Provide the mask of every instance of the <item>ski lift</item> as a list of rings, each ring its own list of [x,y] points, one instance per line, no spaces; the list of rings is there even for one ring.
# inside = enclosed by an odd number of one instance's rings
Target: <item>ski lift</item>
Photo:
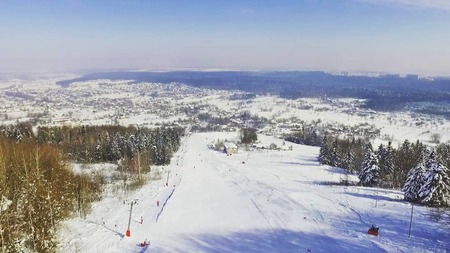
[[[372,225],[370,229],[369,227],[368,234],[376,236],[380,235],[379,234],[379,227],[374,225]]]

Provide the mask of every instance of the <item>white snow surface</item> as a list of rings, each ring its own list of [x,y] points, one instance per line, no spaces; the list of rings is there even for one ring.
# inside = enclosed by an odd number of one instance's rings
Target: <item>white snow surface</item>
[[[345,175],[342,169],[317,164],[317,158],[320,148],[286,143],[294,146],[292,151],[282,151],[262,149],[245,151],[242,147],[237,154],[229,155],[209,149],[207,145],[216,139],[233,139],[237,133],[204,133],[188,135],[169,166],[164,167],[161,180],[153,181],[138,190],[125,195],[107,193],[103,200],[94,204],[93,209],[86,219],[74,218],[63,223],[59,233],[60,252],[258,252],[307,252],[308,248],[314,252],[450,252],[450,225],[436,222],[436,210],[420,206],[414,206],[414,210],[411,237],[407,237],[412,206],[403,200],[402,192],[393,190],[336,185]],[[133,207],[130,231],[131,237],[125,237],[131,200],[138,200]],[[261,142],[283,146],[282,140],[260,135]],[[367,235],[367,231],[372,224],[380,226],[380,236]],[[145,240],[151,241],[147,248],[139,245]],[[358,180],[352,174],[349,180]]]

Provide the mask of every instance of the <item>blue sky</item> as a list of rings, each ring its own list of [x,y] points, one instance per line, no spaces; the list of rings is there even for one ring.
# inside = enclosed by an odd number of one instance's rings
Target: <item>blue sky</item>
[[[145,69],[152,70],[190,68],[244,69],[257,70],[287,70],[374,71],[431,75],[450,75],[450,1],[446,0],[257,0],[240,1],[234,0],[149,0],[145,1],[129,0],[118,1],[112,0],[32,0],[28,1],[12,0],[1,0],[0,5],[0,72],[11,71],[26,72],[31,71],[64,72],[84,70]]]

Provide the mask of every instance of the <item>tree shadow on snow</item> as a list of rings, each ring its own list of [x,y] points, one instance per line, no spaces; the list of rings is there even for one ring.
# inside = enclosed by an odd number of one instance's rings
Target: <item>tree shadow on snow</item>
[[[376,193],[372,194],[355,193],[349,192],[345,192],[345,194],[356,197],[358,197],[370,199],[381,201],[401,202],[404,202],[404,200],[400,199],[396,199],[389,197],[381,195],[377,195]]]
[[[318,161],[316,160],[305,160],[301,162],[296,162],[278,161],[272,161],[271,163],[277,164],[290,165],[301,166],[305,166],[318,167],[320,165]]]
[[[353,186],[357,186],[357,182],[351,181],[343,182],[345,181],[340,182],[336,181],[327,181],[309,180],[292,180],[292,182],[300,183],[301,184],[320,185],[329,186],[344,187]]]
[[[344,169],[338,167],[334,167],[330,166],[330,167],[324,169],[325,171],[333,173],[342,175],[346,175],[350,176],[353,175]]]
[[[365,191],[370,191],[374,193],[379,192],[377,193],[390,194],[399,194],[403,195],[403,193],[401,191],[397,190],[382,188],[377,188],[365,187],[361,187],[359,188]]]
[[[272,230],[259,230],[236,232],[228,234],[204,234],[180,235],[181,239],[186,241],[180,244],[182,248],[172,248],[177,252],[187,252],[186,248],[190,249],[196,252],[221,253],[231,253],[242,252],[251,253],[253,252],[258,253],[263,252],[267,253],[274,252],[307,252],[308,248],[315,253],[344,252],[369,252],[374,250],[372,244],[363,245],[360,243],[350,241],[340,240],[323,235],[280,229]],[[158,252],[167,252],[163,249],[157,249]]]
[[[104,224],[102,224],[98,222],[90,220],[86,220],[87,223],[95,224],[104,228],[114,233],[120,237],[123,238],[125,235],[124,234],[117,231],[113,229],[108,227]]]

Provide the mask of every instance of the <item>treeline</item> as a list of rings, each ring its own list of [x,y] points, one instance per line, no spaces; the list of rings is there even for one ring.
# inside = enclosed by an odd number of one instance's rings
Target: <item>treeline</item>
[[[13,140],[19,142],[25,139],[33,139],[34,137],[32,126],[31,124],[21,123],[22,124],[10,125],[0,125],[0,137],[2,137]]]
[[[38,144],[30,139],[21,142],[0,138],[0,252],[54,252],[57,246],[55,239],[56,227],[58,223],[76,212],[83,216],[89,211],[91,202],[99,199],[104,178],[90,178],[84,175],[76,175],[69,169],[64,156],[59,149],[51,146]]]
[[[403,189],[406,200],[433,206],[445,206],[450,205],[450,173],[448,169],[450,165],[450,146],[447,144],[441,144],[432,150],[421,142],[411,143],[406,139],[397,149],[392,147],[390,142],[386,145],[380,144],[377,150],[374,150],[370,142],[359,140],[340,139],[329,137],[324,137],[321,145],[319,157],[320,163],[343,168],[350,173],[357,173],[360,180],[360,184],[364,186]],[[413,192],[422,192],[418,195],[414,195]]]
[[[129,160],[131,164],[136,163],[139,158],[141,163],[160,165],[168,164],[174,152],[179,148],[181,136],[184,130],[181,128],[153,128],[155,129],[117,126],[82,126],[80,127],[38,127],[36,139],[40,143],[45,143],[55,145],[62,148],[69,158],[81,163],[115,162]]]
[[[21,141],[25,139],[30,139],[40,144],[48,144],[60,148],[65,155],[71,160],[81,163],[87,163],[110,162],[114,163],[128,161],[129,165],[137,162],[149,164],[161,165],[168,164],[172,155],[178,148],[180,144],[180,139],[184,132],[183,128],[153,128],[155,129],[116,126],[102,126],[52,127],[39,127],[33,132],[31,125],[21,124],[20,125],[0,126],[0,135],[16,141]]]
[[[380,129],[376,128],[374,125],[370,125],[366,123],[362,123],[357,125],[352,126],[348,126],[341,124],[337,125],[323,122],[319,119],[310,123],[307,123],[301,120],[295,128],[291,128],[291,132],[283,137],[287,141],[299,144],[314,146],[321,146],[323,142],[323,136],[345,136],[346,138],[353,137],[361,138],[365,141],[373,140],[376,138],[380,137]]]
[[[296,129],[293,133],[283,138],[287,141],[299,144],[314,146],[320,146],[322,142],[323,130],[323,129],[314,125],[310,125],[302,124],[301,128]]]

